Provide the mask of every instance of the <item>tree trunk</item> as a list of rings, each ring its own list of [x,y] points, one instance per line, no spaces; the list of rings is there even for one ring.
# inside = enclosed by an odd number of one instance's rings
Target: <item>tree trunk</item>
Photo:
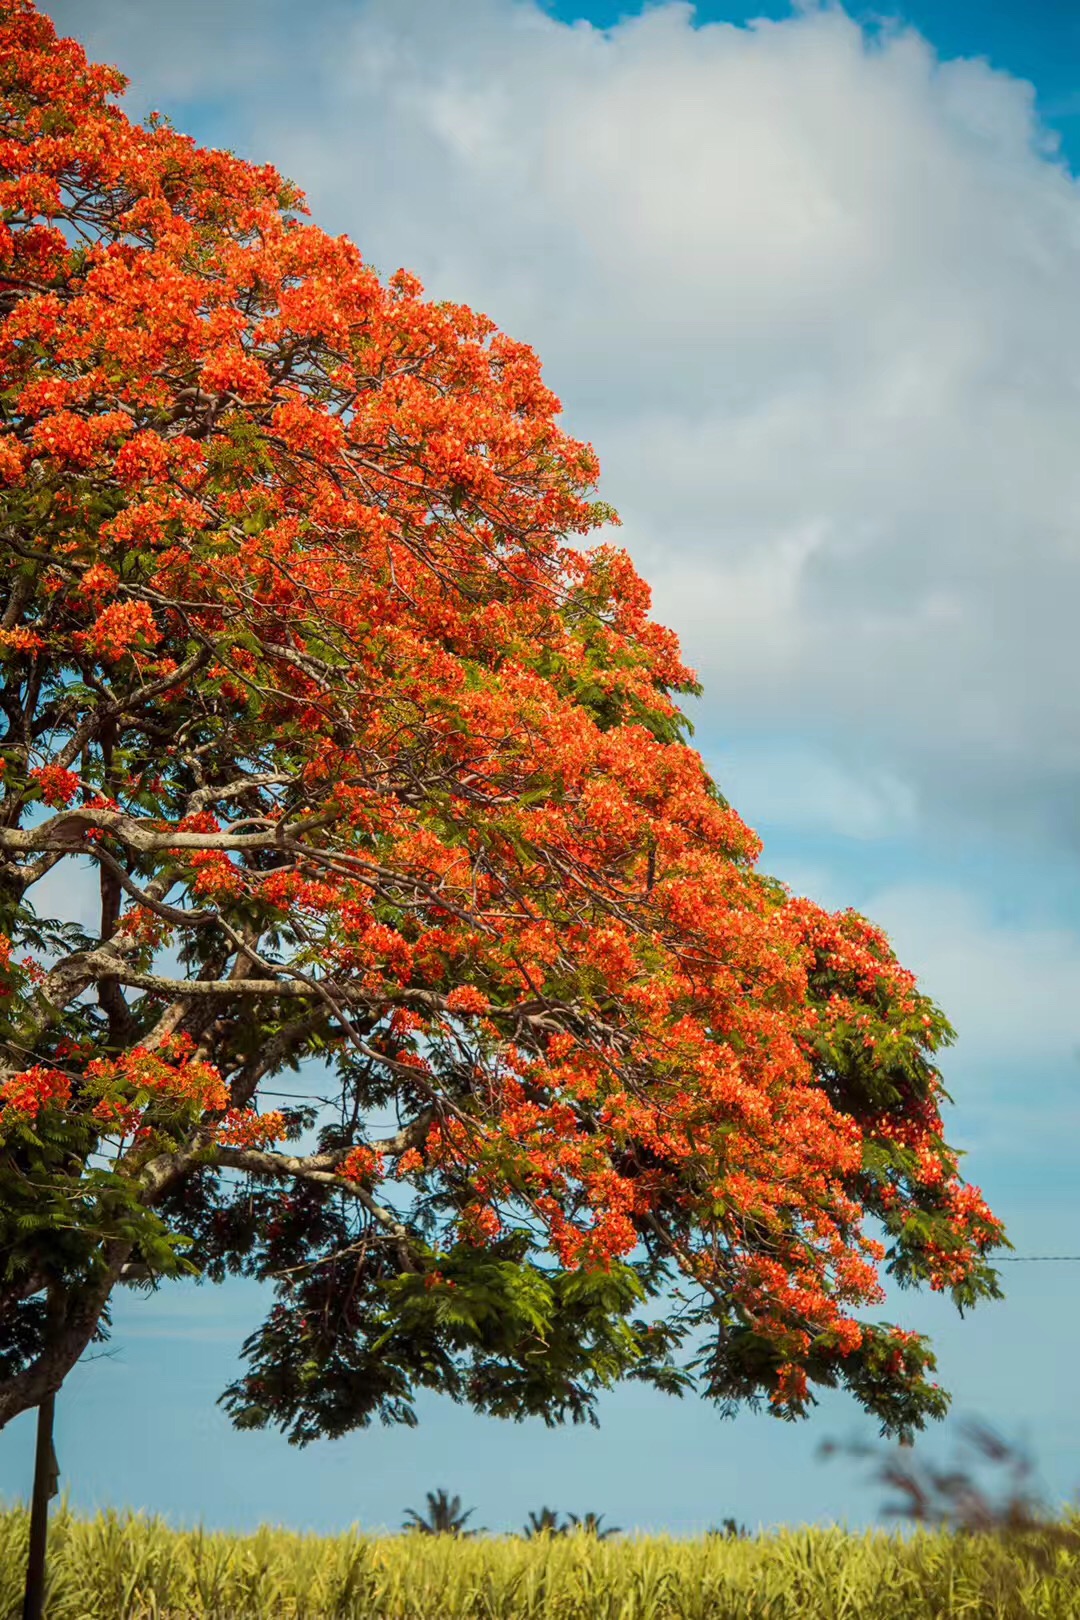
[[[42,1405],[46,1397],[55,1393],[93,1339],[111,1292],[132,1250],[131,1243],[115,1240],[106,1247],[104,1267],[95,1284],[63,1302],[49,1300],[57,1312],[50,1322],[45,1346],[33,1362],[0,1384],[0,1430],[21,1413]]]
[[[58,1472],[53,1444],[55,1393],[48,1393],[38,1407],[34,1476],[30,1512],[29,1547],[23,1607],[23,1620],[43,1620],[45,1595],[47,1535],[50,1499],[57,1493]]]

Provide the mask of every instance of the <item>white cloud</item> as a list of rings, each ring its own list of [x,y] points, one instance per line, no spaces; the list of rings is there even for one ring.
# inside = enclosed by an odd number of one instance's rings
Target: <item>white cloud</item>
[[[1080,1044],[1080,938],[1074,930],[1048,922],[1003,920],[988,903],[967,892],[932,884],[906,883],[878,891],[862,909],[886,929],[902,961],[918,974],[928,992],[943,1006],[957,1030],[965,1060],[1045,1066],[1049,1062],[1075,1062]]]
[[[777,827],[796,832],[825,833],[861,841],[900,836],[913,830],[917,820],[917,802],[909,784],[889,771],[872,768],[859,770],[848,768],[822,750],[798,745],[744,742],[722,745],[715,760],[706,748],[706,757],[725,793],[746,820],[761,833]]]
[[[883,886],[853,884],[851,871],[797,858],[781,861],[779,873],[792,889],[833,910],[852,904],[885,930],[901,961],[917,975],[920,988],[942,1008],[957,1033],[957,1044],[940,1055],[945,1084],[956,1106],[945,1106],[945,1134],[950,1143],[971,1154],[963,1173],[990,1186],[1024,1185],[1018,1212],[1041,1228],[1050,1227],[1075,1176],[1076,1147],[1080,1134],[1080,933],[1045,916],[1017,914],[971,889],[936,881],[902,880]]]
[[[985,892],[935,879],[902,879],[886,883],[854,882],[852,871],[797,857],[782,860],[778,873],[796,894],[806,894],[831,910],[850,905],[884,929],[901,962],[918,976],[920,987],[942,1007],[958,1034],[957,1046],[945,1064],[970,1076],[989,1076],[1000,1100],[1009,1095],[1029,1110],[1051,1102],[1046,1086],[1030,1087],[1032,1076],[1053,1074],[1071,1100],[1074,1123],[1080,1125],[1080,932],[1035,907],[1003,906]]]
[[[315,0],[297,17],[276,0],[166,7],[99,0],[89,16],[71,0],[54,0],[53,15],[134,74],[146,101],[208,97],[233,145],[276,162],[308,189],[318,219],[350,233],[383,271],[408,263],[436,294],[470,301],[538,348],[573,429],[596,443],[627,542],[708,684],[707,710],[718,727],[763,735],[825,729],[846,767],[893,777],[927,809],[1040,823],[1073,837],[1080,762],[1080,692],[1072,651],[1080,569],[1080,210],[1076,187],[1038,129],[1030,87],[977,61],[943,62],[911,31],[869,37],[839,9],[808,10],[780,23],[696,26],[690,4],[661,4],[606,31],[556,22],[529,0]]]
[[[946,1085],[958,1107],[946,1110],[947,1139],[973,1154],[964,1171],[979,1181],[994,1159],[999,1180],[1038,1169],[1043,1187],[1057,1190],[1055,1202],[1060,1212],[1064,1187],[1072,1184],[1080,1125],[1080,1023],[1080,937],[1075,930],[1044,921],[1004,919],[991,905],[968,892],[928,883],[906,883],[879,891],[859,908],[885,928],[901,960],[918,975],[921,986],[945,1011],[958,1034],[957,1046],[941,1059]]]

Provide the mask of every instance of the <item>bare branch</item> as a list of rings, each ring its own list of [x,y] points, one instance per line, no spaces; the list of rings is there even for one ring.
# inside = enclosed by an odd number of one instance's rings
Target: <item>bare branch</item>
[[[203,926],[216,920],[219,915],[216,909],[187,910],[167,905],[136,885],[129,875],[110,853],[99,846],[93,846],[87,851],[91,857],[109,870],[125,892],[139,904],[165,920],[184,926],[192,925]]]
[[[412,1254],[413,1236],[389,1209],[379,1203],[368,1190],[358,1183],[342,1176],[338,1168],[348,1154],[348,1149],[327,1155],[315,1155],[302,1158],[255,1149],[219,1147],[214,1152],[214,1161],[222,1166],[273,1179],[291,1179],[331,1186],[354,1197],[396,1242],[399,1256],[405,1269],[414,1271],[419,1269]]]

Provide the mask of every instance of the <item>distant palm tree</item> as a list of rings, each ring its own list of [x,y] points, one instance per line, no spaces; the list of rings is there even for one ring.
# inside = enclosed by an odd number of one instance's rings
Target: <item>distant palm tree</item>
[[[582,1516],[574,1514],[568,1515],[569,1527],[579,1530],[586,1534],[594,1536],[601,1540],[621,1533],[621,1529],[617,1527],[611,1527],[601,1528],[603,1515],[598,1515],[592,1512],[588,1512]]]
[[[465,1525],[476,1509],[470,1509],[462,1512],[461,1498],[456,1495],[451,1498],[445,1489],[426,1493],[427,1509],[426,1515],[414,1509],[408,1509],[402,1526],[403,1530],[430,1535],[444,1534],[469,1537],[479,1533],[476,1528],[466,1530]]]
[[[734,1518],[729,1516],[724,1519],[720,1526],[712,1526],[706,1532],[706,1536],[724,1539],[745,1539],[749,1538],[750,1533],[744,1525],[738,1523]]]
[[[570,1527],[567,1521],[560,1522],[558,1512],[545,1506],[537,1512],[530,1510],[529,1521],[523,1532],[524,1536],[529,1539],[544,1535],[558,1536],[565,1535]]]

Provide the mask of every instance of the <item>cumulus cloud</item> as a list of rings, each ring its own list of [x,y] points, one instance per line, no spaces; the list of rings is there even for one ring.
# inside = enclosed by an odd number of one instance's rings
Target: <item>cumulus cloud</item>
[[[909,784],[892,772],[871,767],[858,770],[845,766],[817,749],[786,740],[757,742],[748,740],[721,749],[715,767],[728,797],[762,834],[776,828],[802,833],[826,833],[863,842],[906,835],[917,828],[918,804]]]
[[[1077,1089],[1078,1041],[1076,1010],[1080,1003],[1080,939],[1074,931],[1047,920],[1004,918],[993,906],[961,890],[928,883],[907,883],[876,892],[864,909],[886,928],[902,960],[917,973],[923,986],[946,1011],[958,1034],[957,1048],[944,1061],[946,1084],[958,1107],[948,1111],[947,1135],[958,1146],[971,1152],[979,1176],[995,1161],[1002,1177],[1041,1167],[1044,1188],[1057,1187],[1057,1203],[1072,1177],[1080,1113]]]
[[[1080,1004],[1080,941],[1074,931],[1046,921],[1003,919],[990,905],[961,890],[934,884],[906,883],[877,892],[865,909],[886,928],[902,960],[913,969],[945,1008],[959,1035],[966,1058],[979,1062],[1010,1061],[1021,1052],[1028,1062],[1042,1065],[1052,1061],[1075,1061],[1078,1051],[1077,1008]]]
[[[276,0],[152,7],[129,0],[52,0],[54,18],[135,76],[139,105],[168,103],[183,126],[185,106],[239,149],[275,161],[307,189],[319,220],[349,233],[382,271],[409,264],[436,294],[472,302],[539,349],[572,429],[595,442],[627,543],[705,680],[711,731],[803,739],[790,761],[794,794],[807,749],[820,751],[817,773],[837,769],[894,781],[927,812],[1028,824],[1074,839],[1080,763],[1080,691],[1071,650],[1080,572],[1080,210],[1076,186],[1037,121],[1031,87],[978,61],[944,61],[913,31],[866,32],[840,9],[801,7],[784,22],[696,25],[692,5],[662,3],[607,30],[557,21],[532,0],[313,0],[301,12]]]

